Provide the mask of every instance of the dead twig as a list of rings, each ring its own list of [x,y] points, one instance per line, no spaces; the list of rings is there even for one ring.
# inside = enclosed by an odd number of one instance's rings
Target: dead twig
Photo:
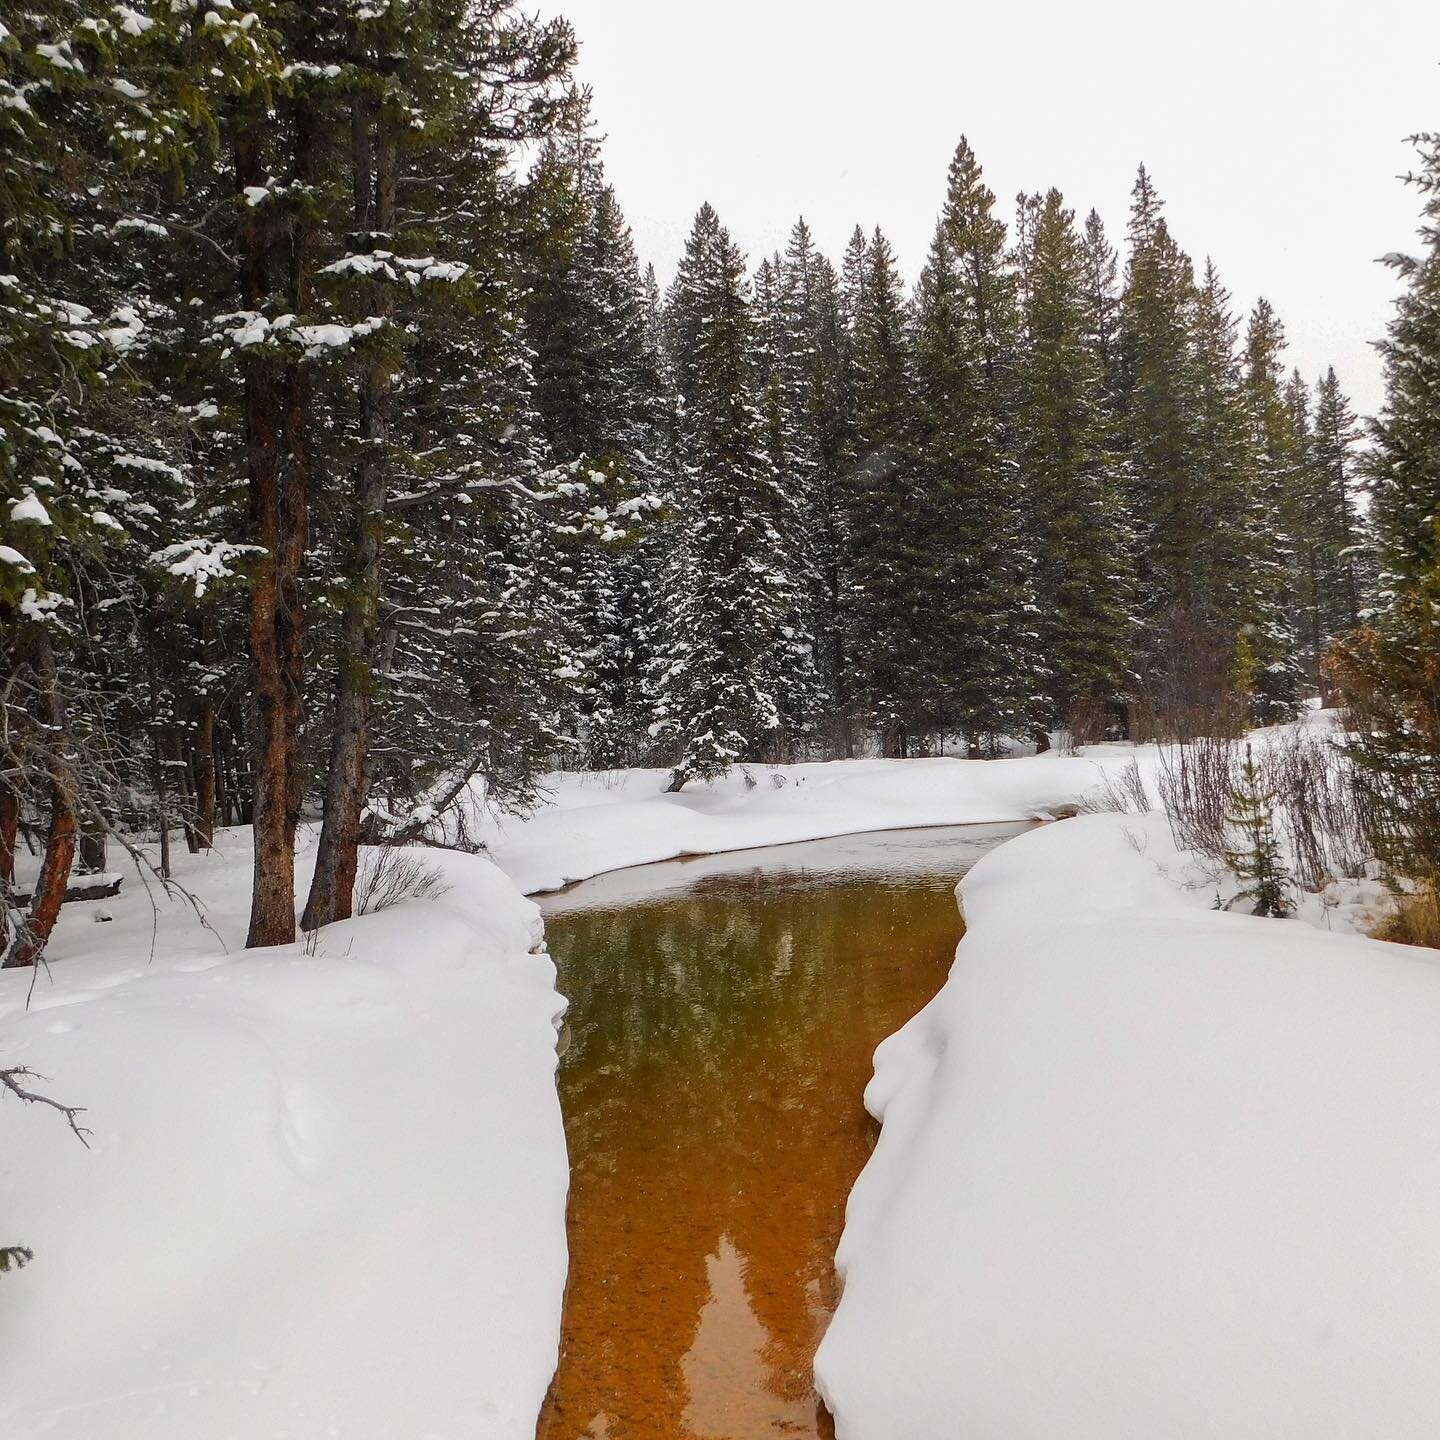
[[[30,1089],[22,1082],[27,1080],[46,1081],[47,1077],[41,1076],[23,1065],[0,1070],[0,1085],[25,1103],[41,1105],[56,1110],[64,1116],[72,1132],[89,1149],[88,1137],[92,1132],[78,1123],[78,1115],[85,1113],[83,1107],[68,1106],[53,1098]]]

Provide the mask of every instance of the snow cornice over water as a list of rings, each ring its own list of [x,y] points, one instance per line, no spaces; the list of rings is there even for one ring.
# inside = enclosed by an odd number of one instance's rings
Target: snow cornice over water
[[[955,1435],[1003,1435],[1008,1440],[1092,1440],[1183,1435],[1193,1440],[1432,1440],[1440,1423],[1440,1380],[1431,1340],[1440,1316],[1440,1232],[1433,1219],[1440,1174],[1440,959],[1431,953],[1213,909],[1213,885],[1173,843],[1164,816],[1104,814],[1041,827],[989,853],[961,884],[968,929],[945,989],[917,1018],[880,1048],[866,1104],[884,1124],[877,1149],[851,1196],[839,1259],[844,1297],[817,1359],[817,1378],[847,1440],[952,1440]]]

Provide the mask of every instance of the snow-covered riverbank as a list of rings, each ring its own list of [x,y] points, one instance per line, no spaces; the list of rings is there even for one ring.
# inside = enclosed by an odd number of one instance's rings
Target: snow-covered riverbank
[[[961,886],[969,928],[945,990],[881,1050],[866,1102],[884,1122],[877,1150],[852,1194],[840,1257],[845,1296],[816,1362],[819,1381],[837,1416],[839,1440],[986,1440],[1135,1440],[1183,1435],[1193,1440],[1431,1439],[1440,1429],[1440,1383],[1432,1342],[1440,1316],[1440,1232],[1433,1219],[1440,1167],[1440,956],[1286,922],[1215,912],[1212,889],[1175,850],[1163,816],[1097,815],[1036,829],[983,858]]]
[[[179,878],[204,901],[212,931],[162,896],[152,958],[152,910],[132,870],[120,899],[68,906],[26,1012],[27,972],[0,975],[0,1064],[25,1064],[49,1079],[35,1087],[86,1109],[87,1151],[53,1113],[0,1097],[0,1243],[32,1246],[34,1263],[0,1278],[0,1434],[11,1440],[225,1440],[430,1437],[529,1440],[556,1357],[565,1266],[566,1155],[554,1080],[557,997],[536,909],[485,859],[435,853],[451,891],[325,929],[316,947],[242,951],[249,880],[248,831],[222,832],[218,854],[177,857]]]
[[[548,801],[528,817],[486,817],[479,828],[491,854],[522,891],[533,894],[608,871],[693,854],[708,854],[878,830],[1033,819],[1077,802],[1110,772],[1133,760],[1138,751],[1126,744],[1088,747],[1081,756],[1044,755],[1009,760],[975,761],[952,758],[896,760],[874,759],[742,768],[713,783],[693,783],[679,794],[666,793],[669,771],[640,769],[585,773],[561,772],[547,778]]]
[[[1072,758],[879,760],[758,768],[669,796],[662,770],[552,777],[553,801],[524,820],[483,821],[492,859],[428,851],[451,891],[325,929],[314,947],[242,952],[250,866],[247,832],[224,832],[217,854],[177,857],[179,879],[205,904],[206,926],[179,900],[151,905],[132,871],[119,899],[68,905],[27,1011],[28,974],[0,975],[0,1059],[50,1077],[39,1089],[87,1108],[88,1152],[53,1114],[1,1100],[0,1243],[33,1246],[35,1264],[0,1281],[0,1435],[65,1440],[255,1440],[259,1436],[528,1440],[555,1362],[565,1267],[566,1156],[554,1086],[557,997],[534,906],[517,894],[660,859],[886,829],[1034,819],[1075,804],[1133,760],[1154,788],[1157,752],[1101,745]],[[1440,1426],[1427,1337],[1440,1318],[1440,1247],[1430,1218],[1440,1173],[1440,965],[1428,954],[1211,909],[1216,882],[1174,849],[1163,815],[1105,814],[1036,829],[984,858],[962,887],[970,930],[942,995],[880,1050],[867,1103],[885,1122],[878,1149],[853,1193],[840,1260],[847,1292],[817,1365],[844,1440],[948,1440],[955,1432],[1015,1440],[1124,1440],[1184,1434],[1202,1440],[1428,1439]],[[1303,913],[1345,930],[1363,916],[1309,899]]]

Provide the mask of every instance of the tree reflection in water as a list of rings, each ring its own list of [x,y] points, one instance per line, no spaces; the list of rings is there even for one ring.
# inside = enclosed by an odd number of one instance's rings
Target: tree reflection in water
[[[569,1229],[571,1263],[560,1367],[540,1428],[540,1440],[726,1440],[831,1434],[812,1389],[811,1360],[837,1298],[833,1266],[847,1193],[870,1151],[874,1127],[860,1104],[875,1045],[923,1006],[944,980],[961,928],[952,885],[974,859],[1016,827],[964,828],[855,837],[633,871],[619,881],[603,877],[547,903],[547,933],[569,1007],[570,1042],[559,1072],[572,1169]]]

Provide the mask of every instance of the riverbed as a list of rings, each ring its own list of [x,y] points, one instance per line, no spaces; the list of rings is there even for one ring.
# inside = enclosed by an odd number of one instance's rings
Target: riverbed
[[[548,944],[570,1003],[559,1074],[572,1173],[569,1213],[570,1272],[559,1369],[538,1432],[544,1440],[750,1440],[832,1434],[810,1377],[813,1355],[838,1299],[833,1266],[847,1195],[873,1144],[875,1127],[861,1104],[875,1046],[923,1007],[942,985],[962,931],[953,886],[978,857],[1025,826],[987,825],[869,833],[645,866],[609,873],[543,898]]]

